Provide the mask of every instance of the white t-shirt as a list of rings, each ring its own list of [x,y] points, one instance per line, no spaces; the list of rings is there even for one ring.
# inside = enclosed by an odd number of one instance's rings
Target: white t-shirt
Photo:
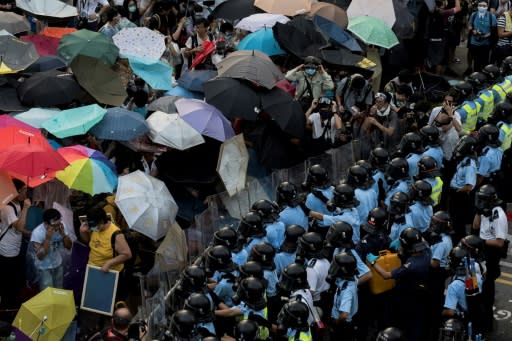
[[[186,42],[185,44],[186,48],[192,48],[192,37],[189,37]],[[197,46],[201,46],[204,40],[199,37],[200,36],[196,34],[197,40]],[[207,37],[206,41],[210,41],[209,36],[207,36],[208,38]]]
[[[429,125],[433,125],[433,123],[435,119],[441,112],[442,106],[440,106],[432,109],[429,117],[428,124]],[[460,114],[455,110],[453,114],[453,119],[457,121],[460,125],[461,123],[461,121]]]
[[[311,313],[312,309],[316,309],[313,302],[313,298],[311,293],[310,290],[302,289],[300,289],[290,294],[290,299],[295,299],[300,297],[300,301],[308,305],[309,314],[308,319],[308,324],[311,325],[314,323],[314,319]]]
[[[95,13],[95,10],[98,4],[100,4],[103,6],[108,6],[109,4],[108,0],[77,0],[78,12],[81,17],[87,17],[92,14]]]
[[[330,285],[326,282],[326,278],[329,270],[330,264],[328,260],[324,258],[320,259],[313,259],[308,261],[308,265],[306,269],[307,273],[307,278],[314,301],[319,301],[321,293],[329,289]]]
[[[319,112],[311,113],[308,118],[308,122],[312,124],[312,135],[313,139],[317,139],[321,137],[323,133],[328,120],[324,120],[324,127],[322,124],[321,116]],[[336,142],[335,141],[336,135],[336,121],[334,115],[330,121],[330,128],[327,128],[325,135],[325,139],[330,138],[332,143]]]
[[[10,226],[18,220],[17,211],[18,215],[21,211],[21,208],[19,204],[13,202],[16,208],[16,212],[9,204],[0,209],[0,236],[5,232],[5,234],[0,242],[0,255],[6,257],[15,257],[19,255],[22,237],[22,232],[17,231],[14,227]],[[7,232],[4,231],[8,228]]]
[[[493,208],[492,213],[490,217],[486,217],[481,214],[480,233],[480,237],[484,240],[503,239],[507,239],[508,224],[506,214],[500,206]]]

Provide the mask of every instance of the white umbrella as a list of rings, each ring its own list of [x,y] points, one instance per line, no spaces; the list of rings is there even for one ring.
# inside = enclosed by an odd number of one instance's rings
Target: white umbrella
[[[249,158],[246,146],[244,141],[243,134],[239,134],[223,142],[220,149],[217,167],[217,171],[223,182],[229,195],[232,196],[241,190],[245,188],[246,180],[246,176]]]
[[[153,142],[174,148],[180,150],[184,150],[196,146],[205,142],[203,136],[180,117],[177,113],[171,114],[167,114],[158,110],[150,116],[147,121],[150,130],[149,137]]]
[[[67,4],[61,1],[57,0],[16,0],[16,6],[22,10],[30,13],[36,16],[50,17],[61,18],[73,17],[78,15],[76,7]]]
[[[240,22],[235,25],[235,28],[242,29],[247,31],[254,32],[266,28],[271,28],[278,22],[284,24],[291,20],[285,16],[280,14],[262,13],[257,13],[259,14],[254,14],[244,18],[240,20]]]
[[[119,49],[120,56],[123,58],[127,58],[127,56],[132,56],[140,58],[145,58],[153,60],[159,60],[166,48],[165,41],[165,36],[158,32],[156,32],[144,27],[137,27],[135,28],[127,28],[122,30],[113,36],[113,42]]]
[[[392,28],[396,20],[395,12],[393,4],[393,1],[387,0],[353,0],[347,10],[347,15],[349,19],[354,17],[361,16],[370,16],[375,17],[381,19],[386,22],[390,29]]]
[[[126,175],[118,177],[118,184],[115,202],[130,228],[139,232],[156,241],[166,235],[168,228],[175,220],[176,215],[178,211],[178,207],[174,199],[165,184],[161,181],[139,170]]]

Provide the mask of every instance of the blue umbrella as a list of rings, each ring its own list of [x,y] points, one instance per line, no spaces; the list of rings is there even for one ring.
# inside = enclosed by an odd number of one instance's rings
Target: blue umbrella
[[[134,73],[140,77],[154,89],[161,90],[168,90],[172,89],[172,85],[171,81],[172,77],[172,67],[165,63],[160,61],[137,57],[132,56],[128,56],[129,63]]]
[[[100,139],[120,141],[129,141],[133,140],[149,131],[148,126],[144,118],[141,114],[118,107],[107,109],[107,112],[101,121],[91,128],[90,132]]]
[[[213,70],[193,70],[184,72],[178,80],[178,84],[184,88],[190,91],[194,91],[204,93],[203,83],[217,76],[217,71]]]
[[[203,94],[198,92],[190,91],[180,86],[177,86],[168,91],[164,94],[167,96],[177,96],[181,97],[199,99],[203,99],[204,95]]]
[[[107,111],[96,104],[91,104],[93,105],[84,106],[65,110],[60,112],[47,121],[42,124],[42,127],[58,138],[63,138],[71,136],[82,135],[86,133],[103,118]]]
[[[263,28],[265,29],[254,32],[248,35],[238,44],[237,49],[240,50],[257,50],[262,52],[270,56],[277,55],[281,55],[286,53],[282,50],[275,38],[272,29]]]
[[[314,22],[322,32],[330,38],[344,47],[352,51],[357,52],[362,52],[361,46],[357,42],[349,33],[335,23],[321,16],[316,15],[318,16],[314,16]]]

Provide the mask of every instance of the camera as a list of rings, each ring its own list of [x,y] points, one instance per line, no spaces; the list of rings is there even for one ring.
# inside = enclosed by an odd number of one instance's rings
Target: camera
[[[146,333],[147,324],[144,320],[140,319],[130,324],[128,330],[128,340],[133,341],[138,341],[140,340],[140,336],[141,332],[142,334]]]

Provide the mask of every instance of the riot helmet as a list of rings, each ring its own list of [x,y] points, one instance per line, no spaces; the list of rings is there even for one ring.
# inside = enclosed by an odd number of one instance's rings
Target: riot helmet
[[[339,248],[353,248],[354,244],[352,240],[353,234],[353,230],[351,225],[344,221],[340,221],[331,225],[329,228],[325,238],[327,243],[326,246],[330,247]]]
[[[217,271],[222,272],[231,272],[236,269],[232,259],[231,251],[230,251],[227,246],[222,245],[218,245],[209,248],[206,253],[206,266],[209,271],[213,272]]]
[[[359,205],[359,201],[355,197],[355,192],[353,187],[347,184],[342,184],[337,186],[336,186],[333,192],[333,197],[332,202],[328,203],[328,206],[334,207],[345,208],[351,208],[355,207]]]
[[[258,326],[257,322],[256,322],[252,320],[241,320],[237,325],[235,331],[235,337],[236,341],[253,341],[257,340],[257,335],[259,326]]]
[[[480,187],[476,193],[475,198],[475,206],[478,214],[481,214],[487,217],[490,216],[493,208],[502,204],[502,200],[498,198],[494,185],[487,184]]]
[[[474,235],[471,234],[462,238],[458,246],[459,246],[467,250],[471,257],[477,260],[482,260],[484,256],[485,241],[478,236]]]
[[[239,247],[239,242],[240,238],[237,232],[234,228],[228,226],[224,226],[215,232],[213,237],[214,241],[214,245],[223,245],[229,248],[229,250],[234,251]]]
[[[495,107],[491,117],[492,117],[492,119],[495,124],[499,122],[500,121],[505,121],[509,124],[512,123],[512,104],[508,102],[504,102],[498,103]]]
[[[292,224],[287,227],[285,231],[285,238],[280,248],[281,251],[291,253],[295,252],[298,246],[298,239],[306,232],[305,229],[300,226],[301,225]]]
[[[409,227],[409,228],[404,229],[401,233],[399,238],[401,247],[407,252],[411,253],[415,253],[420,252],[428,248],[428,245],[422,238],[421,232],[418,229]]]
[[[471,156],[475,155],[476,148],[477,144],[477,141],[473,136],[469,135],[464,135],[464,136],[460,138],[455,147],[453,153],[454,158],[458,160],[462,160],[463,158],[467,156]]]
[[[190,290],[190,292],[200,292],[204,291],[206,287],[207,279],[206,271],[202,268],[196,265],[191,265],[186,268],[182,273],[183,285],[186,288]]]
[[[274,261],[275,251],[271,244],[267,243],[259,243],[254,245],[250,253],[248,260],[259,262],[263,269],[264,270],[275,270],[275,265]]]
[[[324,249],[324,242],[323,238],[319,233],[315,232],[307,232],[299,238],[299,247],[297,251],[297,255],[305,257],[306,259],[319,258],[325,258]]]
[[[237,303],[241,301],[245,302],[247,306],[251,309],[258,311],[264,309],[267,304],[265,299],[265,295],[266,289],[264,283],[260,280],[254,277],[249,277],[242,280],[239,285],[235,296],[233,297],[233,301]]]
[[[478,144],[483,147],[484,146],[498,147],[502,144],[499,140],[499,130],[495,125],[489,124],[485,124],[485,125],[481,127],[478,131]]]
[[[419,154],[423,153],[423,141],[420,135],[414,132],[409,132],[403,136],[397,148],[397,152],[399,156],[406,157],[409,153]]]
[[[501,70],[503,76],[508,76],[512,74],[512,56],[508,56],[502,61]]]
[[[350,252],[342,252],[335,255],[329,269],[328,276],[331,282],[337,278],[348,280],[354,280],[354,278],[357,273],[357,262],[353,254],[349,251]]]
[[[259,237],[263,237],[266,235],[266,231],[263,225],[263,220],[260,214],[256,212],[251,211],[244,215],[241,220],[239,224],[238,231],[242,236],[246,238]]]
[[[397,181],[403,179],[407,178],[409,175],[409,166],[407,161],[403,158],[393,158],[390,162],[386,170],[386,180],[388,184],[392,184]]]
[[[298,300],[294,300],[285,304],[282,308],[278,315],[277,320],[277,330],[285,333],[288,328],[294,329],[300,331],[305,331],[309,330],[308,318],[309,316],[309,310],[308,306],[304,303]]]
[[[459,320],[455,318],[450,318],[444,322],[442,327],[440,330],[440,341],[462,341],[466,340],[465,325]]]
[[[411,185],[409,193],[411,200],[419,202],[425,205],[433,205],[434,202],[431,197],[432,191],[432,186],[427,182],[423,180],[417,180]]]
[[[420,179],[431,178],[436,178],[434,177],[440,176],[440,171],[438,167],[438,165],[435,159],[429,156],[422,156],[418,162],[418,174],[416,178]]]
[[[425,146],[438,146],[440,142],[440,133],[438,129],[434,126],[430,125],[426,125],[420,129],[420,135]]]
[[[459,96],[457,97],[461,98],[466,99],[472,98],[473,94],[473,86],[468,82],[464,81],[457,84],[453,87],[458,94]]]
[[[501,76],[500,70],[499,67],[493,64],[489,64],[482,69],[482,73],[486,76],[488,85],[489,84],[493,84],[500,80]]]
[[[365,168],[359,165],[354,165],[349,168],[347,174],[347,183],[355,188],[368,189],[375,182],[371,176],[369,171]]]
[[[298,204],[298,192],[296,187],[293,183],[289,182],[283,182],[276,188],[276,199],[277,203],[281,206],[285,205],[289,206],[294,207]]]
[[[361,224],[361,228],[370,235],[374,235],[383,230],[387,228],[388,220],[388,215],[385,209],[379,207],[375,207],[369,212],[367,222]]]
[[[405,341],[407,340],[404,333],[398,328],[394,327],[389,327],[385,329],[381,331],[380,331],[376,339],[376,341]]]
[[[272,223],[276,221],[279,215],[279,210],[278,206],[274,203],[270,201],[265,199],[261,199],[252,204],[251,210],[258,213],[262,217],[263,223]]]
[[[305,268],[302,264],[296,263],[292,263],[282,270],[279,279],[278,286],[283,290],[288,292],[292,292],[301,289],[305,289],[310,288],[307,279],[307,272]]]
[[[472,72],[466,79],[466,81],[470,83],[473,87],[475,89],[481,89],[485,87],[487,82],[487,75],[482,72]]]
[[[368,160],[375,169],[378,169],[382,171],[385,171],[386,167],[390,160],[389,153],[386,148],[379,147],[375,147],[370,153],[369,159]]]
[[[308,172],[304,186],[309,190],[313,187],[314,188],[328,188],[330,180],[328,176],[327,170],[322,166],[318,164],[311,166],[308,170]]]
[[[388,209],[388,213],[393,216],[397,217],[401,217],[407,213],[410,212],[410,199],[408,194],[403,192],[395,192],[390,199],[390,205]]]
[[[184,309],[176,312],[172,315],[170,325],[170,329],[171,333],[175,340],[191,340],[198,336],[196,321],[194,314],[188,310]]]
[[[242,279],[250,277],[254,277],[260,279],[264,279],[264,275],[263,270],[261,264],[255,261],[248,261],[239,267],[239,274],[241,279]]]
[[[195,318],[197,323],[208,323],[214,321],[214,315],[212,309],[212,305],[210,301],[206,295],[201,293],[193,293],[185,300],[184,309],[188,310],[194,313]]]
[[[450,216],[448,212],[444,211],[438,211],[432,216],[429,228],[425,231],[423,235],[426,240],[431,246],[438,243],[442,241],[442,232],[447,234],[451,232],[451,227]]]

